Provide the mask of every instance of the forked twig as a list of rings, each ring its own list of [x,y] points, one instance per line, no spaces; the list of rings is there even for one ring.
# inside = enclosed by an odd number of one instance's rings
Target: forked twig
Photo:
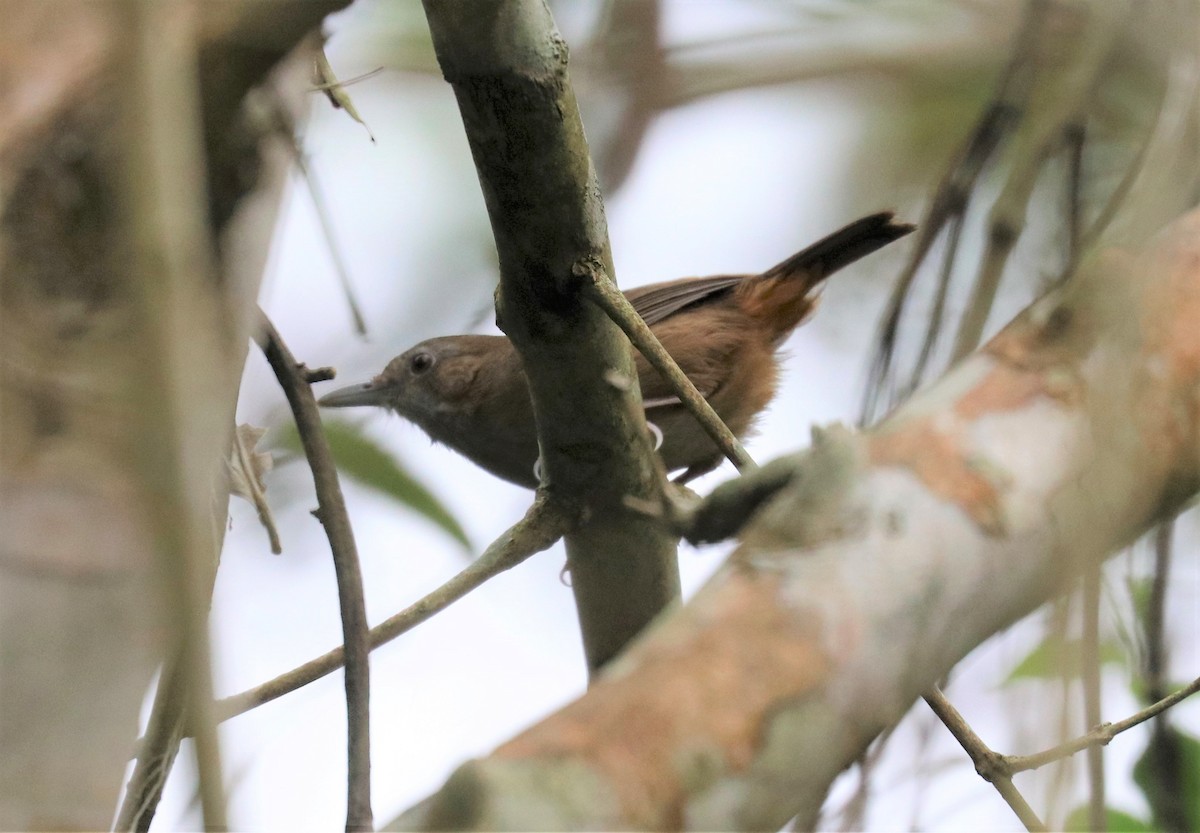
[[[370,762],[369,699],[370,695],[368,630],[361,569],[356,544],[338,479],[336,464],[322,429],[318,407],[307,378],[306,368],[298,363],[271,322],[260,310],[259,330],[256,337],[289,402],[313,478],[318,502],[317,516],[326,532],[332,552],[343,632],[346,672],[344,676],[348,726],[347,831],[373,829],[370,783]]]

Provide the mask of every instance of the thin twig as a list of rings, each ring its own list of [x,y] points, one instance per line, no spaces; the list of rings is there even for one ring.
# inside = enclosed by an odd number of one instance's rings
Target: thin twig
[[[1108,744],[1119,734],[1157,716],[1178,703],[1200,691],[1200,678],[1196,678],[1192,683],[1129,717],[1117,722],[1101,724],[1086,734],[1036,754],[1021,756],[1006,756],[1002,759],[1005,771],[1013,774],[1042,767],[1092,746]]]
[[[370,648],[375,649],[426,621],[493,577],[516,566],[534,554],[548,548],[573,526],[577,514],[539,492],[525,516],[490,545],[478,559],[440,587],[370,630],[367,635]],[[342,667],[344,660],[344,649],[339,647],[288,672],[246,691],[217,701],[216,716],[219,721],[224,721],[296,690]]]
[[[1081,122],[1071,125],[1064,133],[1068,164],[1066,183],[1067,253],[1061,280],[1064,280],[1072,274],[1081,257],[1081,245],[1083,237],[1083,161],[1087,135],[1085,125]]]
[[[283,552],[277,528],[254,464],[254,452],[247,445],[243,430],[236,427],[232,434],[233,449],[239,469],[243,473],[242,482],[247,498],[255,508],[258,518],[268,535],[270,549],[273,554],[279,555]],[[261,429],[250,429],[257,432]]]
[[[1156,133],[1156,127],[1161,119],[1166,97],[1166,81],[1153,87],[1153,113],[1147,120],[1145,131],[1140,142],[1121,179],[1111,193],[1093,223],[1083,232],[1079,249],[1082,251],[1093,245],[1107,228],[1123,205],[1126,198],[1140,174]]]
[[[137,762],[131,776],[113,830],[118,831],[132,831],[136,833],[147,833],[161,799],[166,780],[178,751],[183,731],[186,698],[184,672],[180,665],[182,651],[177,648],[162,668],[144,738],[138,743]]]
[[[1021,102],[1026,98],[1036,70],[1035,50],[1038,34],[1042,31],[1049,8],[1048,0],[1029,0],[1008,61],[998,81],[996,90],[976,125],[942,175],[925,216],[918,226],[915,243],[908,262],[898,278],[887,304],[871,364],[870,377],[862,406],[860,421],[866,423],[886,404],[894,384],[896,351],[904,309],[917,273],[947,223],[956,217],[960,223],[967,209],[976,183],[985,167],[1011,135],[1021,118]],[[910,392],[920,380],[913,377],[906,386]]]
[[[1071,689],[1077,677],[1075,670],[1069,667],[1070,663],[1061,660],[1067,650],[1068,634],[1073,619],[1076,599],[1070,595],[1065,595],[1053,604],[1044,641],[1060,660],[1056,664],[1054,680],[1055,686],[1056,724],[1054,738],[1070,738],[1075,731],[1074,720],[1076,715],[1075,702],[1071,696]],[[1046,780],[1046,807],[1058,807],[1074,783],[1074,770],[1065,759],[1052,772]]]
[[[339,87],[347,87],[371,78],[383,72],[385,67],[377,67],[377,68],[344,80],[336,80],[325,83],[316,84],[308,88],[310,92],[324,92]]]
[[[949,289],[965,222],[964,213],[957,213],[946,219],[949,227],[933,304],[919,354],[903,390],[903,397],[906,398],[916,391],[924,374],[942,329],[949,293]]]
[[[368,630],[361,569],[356,544],[338,479],[336,464],[322,429],[318,406],[306,377],[306,370],[297,362],[268,318],[260,312],[260,329],[257,339],[287,398],[293,412],[299,436],[312,472],[318,503],[317,516],[324,528],[330,544],[337,584],[345,650],[345,687],[348,728],[347,831],[372,830],[374,826],[370,792],[369,673],[369,655]]]
[[[301,173],[310,192],[319,224],[328,245],[330,256],[332,260],[357,333],[363,336],[367,335],[367,327],[353,287],[348,268],[344,258],[333,227],[333,221],[328,212],[326,198],[315,173],[309,165],[305,154],[301,148],[293,143],[294,157],[298,169]]]
[[[321,230],[327,244],[330,256],[357,333],[361,336],[367,336],[367,328],[340,245],[334,231],[333,223],[327,209],[327,202],[315,174],[308,163],[308,158],[297,140],[295,123],[278,93],[269,91],[250,98],[255,105],[254,111],[261,122],[261,130],[278,136],[286,145],[309,191]]]
[[[373,145],[376,141],[374,135],[358,111],[345,88],[347,84],[339,82],[323,48],[316,51],[314,72],[321,83],[322,90],[331,104],[336,109],[342,109],[355,121],[361,124],[366,131]]]
[[[1003,757],[991,750],[973,730],[962,716],[938,689],[934,688],[923,697],[927,703],[971,758],[979,775],[992,784],[1013,810],[1028,831],[1043,831],[1048,830],[1013,784],[1010,776],[1003,768]]]
[[[645,322],[597,264],[578,264],[575,271],[585,278],[584,289],[585,295],[598,306],[622,329],[633,344],[670,385],[685,406],[726,457],[740,470],[754,469],[756,465],[740,442],[673,359]]]
[[[1082,651],[1082,679],[1084,700],[1085,726],[1095,726],[1101,722],[1100,638],[1099,629],[1101,585],[1100,567],[1093,567],[1084,574],[1082,592],[1083,596],[1082,611],[1083,621],[1081,647]],[[1095,833],[1104,833],[1107,829],[1103,748],[1098,745],[1088,746],[1086,758],[1089,786],[1089,829]]]

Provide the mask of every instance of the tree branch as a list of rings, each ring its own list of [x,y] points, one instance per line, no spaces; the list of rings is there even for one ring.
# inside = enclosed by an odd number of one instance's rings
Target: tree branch
[[[142,373],[136,395],[144,423],[129,426],[145,443],[140,459],[157,541],[171,647],[177,646],[183,706],[194,732],[200,799],[206,828],[222,830],[227,827],[224,787],[217,734],[212,716],[212,686],[208,631],[208,611],[216,554],[209,495],[221,471],[205,455],[229,445],[222,421],[213,422],[224,402],[203,400],[204,395],[224,388],[232,367],[224,361],[199,369],[191,365],[196,346],[217,348],[206,355],[226,357],[219,335],[201,332],[196,311],[214,309],[215,262],[204,196],[205,165],[201,140],[195,21],[184,9],[133,0],[118,5],[117,19],[128,39],[121,65],[123,136],[129,153],[122,170],[138,313],[142,322]],[[153,790],[159,792],[170,762]]]
[[[1119,734],[1155,717],[1200,691],[1200,677],[1192,683],[1123,720],[1099,725],[1086,734],[1033,755],[1011,755],[1003,757],[1003,767],[1011,774],[1036,769],[1075,754],[1090,747],[1107,745]]]
[[[584,286],[584,293],[615,322],[647,360],[673,389],[683,404],[722,452],[739,470],[752,469],[756,465],[741,443],[678,365],[645,322],[606,274],[589,264],[582,267],[582,271],[587,280]]]
[[[577,522],[577,512],[557,503],[547,494],[539,492],[525,516],[490,545],[480,557],[443,585],[369,631],[367,635],[371,650],[377,648],[424,622],[491,578],[518,565],[534,554],[550,547]],[[223,721],[271,701],[313,682],[343,666],[345,650],[339,647],[286,673],[246,691],[217,701],[216,706],[217,720]]]
[[[245,93],[275,70],[275,95],[303,87],[303,79],[285,59],[297,42],[329,13],[345,5],[347,0],[296,1],[272,5],[266,18],[260,9],[235,4],[173,5],[174,12],[198,14],[198,52],[190,56],[198,79],[206,178],[207,215],[213,240],[220,240],[220,281],[211,324],[204,333],[224,336],[223,351],[206,352],[202,339],[187,339],[178,332],[174,336],[189,342],[195,367],[203,369],[219,355],[228,362],[226,385],[220,394],[200,395],[205,404],[225,403],[226,414],[204,419],[213,425],[232,424],[235,399],[254,302],[288,161],[262,141],[263,135],[243,117]],[[116,826],[120,830],[148,830],[185,731],[187,687],[179,657],[171,655],[163,665],[146,735],[138,744],[138,762],[129,781]],[[213,488],[212,518],[225,518],[228,494],[221,479]],[[214,553],[219,551],[225,526],[219,521],[213,521]],[[205,582],[204,608],[209,604],[216,557]],[[201,308],[197,303],[189,312],[197,319]],[[193,371],[188,380],[194,386],[200,377]],[[149,351],[131,351],[140,356]]]
[[[1102,700],[1100,643],[1100,605],[1102,585],[1100,567],[1096,566],[1085,571],[1082,583],[1082,621],[1080,646],[1082,671],[1081,676],[1084,711],[1085,727],[1099,725],[1103,713]],[[1089,786],[1088,809],[1088,827],[1094,833],[1105,833],[1107,826],[1106,786],[1104,770],[1103,747],[1094,745],[1087,749],[1086,763]]]
[[[1073,280],[1039,300],[989,343],[869,432],[825,431],[795,465],[797,473],[755,511],[728,563],[682,608],[631,647],[585,696],[452,775],[440,791],[394,822],[400,829],[777,829],[794,815],[800,828],[812,826],[832,780],[960,659],[984,640],[1073,585],[1081,574],[1184,505],[1200,487],[1200,412],[1192,407],[1200,371],[1200,213],[1196,211],[1142,252],[1089,256]]]
[[[348,736],[347,831],[373,830],[370,784],[370,716],[369,639],[361,570],[355,541],[338,479],[336,464],[322,429],[318,407],[307,378],[307,368],[297,362],[268,318],[260,313],[259,343],[287,397],[313,477],[318,503],[317,517],[324,527],[332,551],[343,631]]]
[[[933,688],[924,698],[930,707],[970,757],[979,775],[992,784],[1030,833],[1048,829],[1025,800],[999,762],[1001,757],[987,746],[939,689]]]
[[[566,536],[566,546],[589,669],[594,672],[611,659],[680,592],[673,536],[649,518],[624,508],[625,497],[655,503],[661,500],[662,480],[654,464],[637,385],[612,385],[613,375],[636,381],[631,348],[617,327],[583,296],[579,267],[591,264],[613,275],[603,206],[567,71],[567,51],[543,0],[424,0],[438,61],[457,98],[496,240],[501,276],[496,318],[521,355],[535,413],[546,489],[589,508],[587,521]]]

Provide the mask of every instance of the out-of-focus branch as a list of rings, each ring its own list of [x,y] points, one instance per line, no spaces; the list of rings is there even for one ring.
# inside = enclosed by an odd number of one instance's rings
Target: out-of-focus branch
[[[369,639],[361,570],[356,545],[341,489],[332,453],[322,431],[318,407],[303,366],[299,365],[268,318],[261,315],[260,344],[291,406],[300,439],[312,473],[318,502],[317,517],[326,531],[333,557],[343,632],[347,716],[348,767],[346,828],[347,832],[373,829],[370,775],[370,714]]]
[[[1022,233],[1033,190],[1052,158],[1065,148],[1081,166],[1088,120],[1106,106],[1101,94],[1120,55],[1145,28],[1160,34],[1173,25],[1170,7],[1156,5],[1134,13],[1128,4],[1083,5],[1057,0],[1028,0],[1024,19],[994,96],[935,189],[911,256],[895,286],[881,325],[861,418],[870,420],[894,401],[910,395],[924,377],[943,328],[950,282],[968,206],[977,201],[976,186],[985,167],[996,163],[1001,149],[1006,149],[1000,192],[988,211],[984,250],[972,281],[969,302],[957,326],[952,352],[952,362],[974,349],[983,332],[1010,255]],[[1124,175],[1093,223],[1083,227],[1079,184],[1068,169],[1069,202],[1067,264],[1072,269],[1085,248],[1092,246],[1126,196],[1141,169],[1167,87],[1173,46],[1166,43],[1162,49],[1147,53],[1139,70],[1145,75],[1145,100],[1151,104],[1135,131],[1135,148]],[[921,326],[920,347],[902,379],[896,367],[905,306],[918,273],[944,232],[946,242],[932,310]]]
[[[218,335],[203,333],[196,311],[214,309],[215,261],[204,195],[205,165],[201,138],[196,59],[195,19],[178,8],[134,0],[119,5],[119,20],[128,39],[121,61],[123,139],[129,151],[124,163],[124,204],[133,263],[135,298],[141,324],[142,371],[135,389],[141,423],[128,426],[143,442],[140,462],[150,517],[154,523],[171,645],[179,646],[178,667],[184,709],[195,736],[200,798],[206,827],[222,830],[227,826],[223,779],[212,707],[212,686],[208,639],[209,596],[217,561],[210,494],[223,472],[215,463],[226,455],[213,453],[228,445],[227,422],[219,418],[225,402],[205,397],[226,387],[232,357]],[[198,346],[209,357],[222,359],[198,368],[194,362]]]
[[[1200,378],[1200,210],[1185,217],[1142,252],[1088,257],[1073,280],[1039,300],[988,344],[869,432],[827,431],[742,531],[740,548],[693,600],[636,643],[582,698],[453,774],[439,792],[394,822],[394,828],[519,829],[777,829],[793,816],[810,828],[834,778],[960,659],[987,638],[1075,584],[1081,574],[1187,503],[1200,486],[1200,415],[1191,407]]]
[[[1147,749],[1142,759],[1148,777],[1155,787],[1146,792],[1153,819],[1167,831],[1186,831],[1191,825],[1186,797],[1191,789],[1184,759],[1178,752],[1179,737],[1177,732],[1172,731],[1166,714],[1162,713],[1154,720]],[[1165,694],[1167,666],[1166,605],[1173,548],[1172,524],[1163,523],[1154,536],[1154,570],[1150,591],[1142,617],[1144,637],[1143,676],[1146,699],[1161,700]]]
[[[648,130],[659,114],[663,99],[663,88],[668,78],[662,36],[662,0],[607,0],[597,28],[582,49],[577,50],[579,71],[574,78],[581,88],[580,97],[597,172],[605,194],[611,198],[625,182],[641,149]]]
[[[438,61],[457,98],[496,240],[501,276],[496,319],[518,350],[529,383],[547,490],[588,507],[587,521],[566,535],[567,552],[589,670],[594,672],[618,654],[680,592],[674,538],[663,526],[624,507],[626,497],[653,503],[661,500],[662,482],[653,459],[628,341],[605,314],[584,298],[579,265],[594,263],[609,276],[614,275],[602,202],[567,69],[567,49],[543,0],[424,0]],[[630,385],[611,385],[613,374],[632,381]]]
[[[286,164],[244,116],[243,99],[248,90],[276,69],[277,92],[302,88],[303,78],[286,65],[287,52],[329,13],[345,5],[345,0],[309,0],[273,4],[268,17],[244,4],[175,4],[157,9],[155,14],[196,15],[196,52],[181,53],[178,60],[189,61],[195,88],[182,98],[199,104],[200,123],[191,122],[208,164],[197,169],[207,178],[204,189],[210,247],[219,239],[221,281],[214,281],[215,297],[207,308],[214,315],[202,338],[185,337],[186,327],[174,332],[174,338],[187,342],[194,367],[187,383],[208,407],[224,407],[223,415],[197,416],[209,428],[222,422],[232,424],[234,402],[261,269],[265,262],[272,223]],[[188,721],[188,732],[194,732],[197,718],[188,714],[187,703],[193,696],[186,679],[187,670],[177,655],[164,663],[146,735],[117,820],[116,829],[145,830],[150,826]],[[220,478],[210,487],[209,524],[213,536],[212,553],[218,552],[223,534],[227,497]],[[218,365],[225,375],[218,392],[203,393],[200,373]],[[207,566],[202,605],[206,611],[217,561],[213,554]],[[215,335],[224,339],[218,347],[221,365],[204,340]],[[189,308],[189,318],[198,322],[207,306],[194,302]],[[201,250],[180,245],[175,251],[199,259]],[[161,53],[164,44],[158,40],[150,49]],[[166,29],[158,25],[154,35],[161,38]]]
[[[38,0],[9,0],[0,32],[0,241],[0,406],[0,654],[3,658],[0,727],[7,767],[0,767],[0,829],[101,829],[109,825],[135,723],[155,664],[180,644],[167,625],[183,624],[193,660],[202,654],[197,575],[211,577],[225,516],[223,461],[258,278],[270,237],[269,213],[284,179],[269,152],[237,130],[241,97],[321,18],[346,0],[260,4],[127,2],[47,4]],[[206,699],[202,687],[180,695],[166,671],[156,736],[162,741],[133,804],[147,820],[174,755],[171,745],[184,698]],[[219,779],[206,776],[205,804],[219,824]],[[205,674],[194,662],[169,662],[187,677]],[[211,732],[205,729],[200,747],[211,761]]]
[[[1002,45],[1012,28],[1010,11],[993,9],[978,16],[973,27],[950,27],[938,32],[930,20],[897,32],[898,27],[862,26],[863,22],[824,27],[819,38],[811,37],[811,28],[778,29],[702,42],[666,46],[663,51],[665,77],[658,82],[661,97],[657,105],[663,109],[688,105],[715,95],[775,85],[802,83],[836,78],[877,76],[895,78],[925,73],[938,74],[971,72],[1003,61]]]

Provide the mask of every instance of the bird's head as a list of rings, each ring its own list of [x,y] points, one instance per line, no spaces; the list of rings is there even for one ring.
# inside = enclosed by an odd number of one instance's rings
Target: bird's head
[[[435,338],[420,343],[390,361],[382,372],[368,382],[341,388],[322,396],[317,402],[324,407],[378,406],[393,411],[419,425],[432,435],[437,434],[457,417],[470,415],[478,405],[477,379],[488,372],[487,366],[501,358],[499,344],[504,338],[464,335]]]

